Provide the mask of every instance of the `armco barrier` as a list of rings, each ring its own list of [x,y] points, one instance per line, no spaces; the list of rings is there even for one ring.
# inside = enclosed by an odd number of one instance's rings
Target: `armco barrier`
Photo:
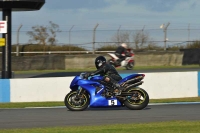
[[[10,102],[10,80],[6,79],[0,79],[0,102]]]
[[[55,101],[63,101],[66,94],[70,91],[69,86],[70,83],[74,77],[54,77],[52,78],[37,78],[15,79],[0,79],[0,102],[34,102]],[[140,87],[144,88],[149,94],[150,99],[171,98],[194,97],[200,96],[200,72],[163,72],[161,73],[145,73],[144,83]],[[130,74],[121,74],[122,78]]]

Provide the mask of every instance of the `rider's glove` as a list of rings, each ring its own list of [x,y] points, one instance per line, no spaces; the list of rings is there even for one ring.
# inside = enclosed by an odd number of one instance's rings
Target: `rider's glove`
[[[84,77],[87,78],[91,76],[91,73],[86,73]]]

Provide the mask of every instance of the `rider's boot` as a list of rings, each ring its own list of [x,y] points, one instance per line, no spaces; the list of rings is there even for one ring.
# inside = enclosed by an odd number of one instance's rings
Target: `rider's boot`
[[[121,92],[126,88],[122,87],[119,83],[114,83],[114,91],[115,95],[121,95]]]

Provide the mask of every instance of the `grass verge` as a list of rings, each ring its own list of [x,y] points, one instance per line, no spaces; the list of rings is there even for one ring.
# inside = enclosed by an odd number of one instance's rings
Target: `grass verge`
[[[97,69],[94,67],[90,68],[79,69],[75,68],[63,70],[38,70],[22,71],[15,71],[15,74],[30,73],[40,73],[55,72],[80,72],[89,71],[93,71]],[[187,65],[185,66],[135,66],[133,70],[147,70],[162,69],[173,69],[177,68],[175,69],[190,68],[199,68],[200,70],[200,66],[198,65]],[[125,70],[125,68],[119,67],[121,68],[117,68],[117,70]]]
[[[48,107],[61,106],[65,106],[64,103],[64,101],[59,101],[61,102],[27,102],[11,103],[0,103],[0,108],[19,108],[34,107]],[[165,103],[180,102],[200,102],[200,97],[191,97],[189,98],[180,98],[164,99],[150,99],[150,103]]]
[[[0,130],[0,132],[7,133],[53,133],[95,133],[128,133],[126,132],[135,133],[133,132],[142,133],[199,133],[200,129],[200,121],[171,121],[167,122],[160,122],[139,124],[118,124],[112,125],[92,126],[76,126],[64,127],[44,128],[23,129],[12,129]]]

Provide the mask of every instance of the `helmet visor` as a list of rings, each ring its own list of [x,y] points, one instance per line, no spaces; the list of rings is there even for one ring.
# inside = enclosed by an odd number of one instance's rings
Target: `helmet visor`
[[[102,66],[103,63],[101,61],[98,65],[99,67]]]

